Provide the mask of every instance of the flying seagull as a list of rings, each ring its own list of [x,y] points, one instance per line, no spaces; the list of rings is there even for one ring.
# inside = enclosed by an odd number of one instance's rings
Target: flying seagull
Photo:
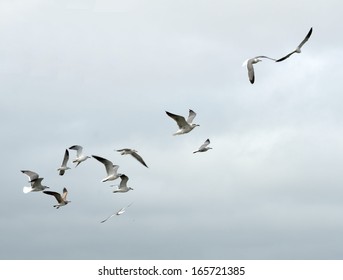
[[[65,171],[71,168],[67,166],[67,163],[69,159],[69,152],[67,148],[65,151],[65,152],[62,164],[60,165],[62,166],[57,169],[59,171],[59,175],[64,175]]]
[[[42,191],[45,189],[50,188],[41,184],[43,178],[40,178],[38,174],[32,171],[26,170],[21,170],[21,172],[28,176],[30,180],[29,183],[32,185],[30,186],[24,186],[23,188],[23,192],[26,193],[33,192]]]
[[[114,165],[111,161],[104,158],[98,156],[92,155],[92,157],[104,164],[106,169],[107,175],[102,181],[103,182],[114,180],[120,177],[121,174],[118,174],[117,171],[119,167],[118,165]]]
[[[196,114],[193,110],[189,109],[189,115],[187,119],[187,120],[182,116],[171,113],[167,111],[166,110],[166,114],[170,117],[175,120],[179,128],[179,130],[175,133],[172,135],[179,135],[187,133],[194,129],[196,126],[200,126],[200,125],[192,123],[194,118],[195,118]]]
[[[67,200],[67,196],[68,192],[66,188],[63,188],[63,193],[62,195],[59,193],[51,191],[44,191],[42,192],[49,195],[53,195],[55,197],[59,204],[53,206],[54,208],[55,206],[57,210],[58,209],[61,207],[66,205],[72,201],[70,201]]]
[[[141,156],[139,155],[138,154],[136,150],[127,148],[123,148],[125,149],[120,149],[116,151],[121,152],[121,156],[122,155],[130,154],[132,156],[142,164],[146,167],[148,167]]]
[[[280,62],[286,59],[292,55],[292,54],[297,53],[301,53],[301,49],[303,45],[307,42],[310,37],[312,33],[312,27],[311,27],[305,38],[303,40],[296,48],[295,50],[283,57],[277,60],[276,61],[276,62]]]
[[[275,61],[276,61],[275,59],[265,56],[256,56],[256,57],[249,59],[243,62],[242,66],[247,66],[249,80],[251,84],[253,84],[255,80],[255,77],[253,64],[255,64],[261,61],[262,61],[263,58],[268,59]]]
[[[116,215],[118,216],[122,214],[126,211],[126,209],[132,205],[132,203],[131,203],[127,206],[122,208],[118,211],[114,213],[105,219],[100,222],[103,223],[105,222],[112,217]]]
[[[120,175],[121,181],[117,190],[114,190],[113,193],[122,192],[127,192],[131,190],[133,190],[133,188],[129,187],[127,187],[127,182],[129,179],[125,174],[121,174],[123,175]]]
[[[88,159],[89,158],[90,158],[89,156],[85,156],[82,152],[83,151],[83,147],[79,145],[74,145],[69,148],[69,149],[74,150],[78,151],[77,152],[77,156],[75,160],[73,160],[73,163],[77,163],[75,167],[76,167],[82,162]]]
[[[205,152],[209,150],[209,149],[213,149],[212,148],[207,146],[210,144],[210,140],[208,139],[199,147],[200,148],[192,153],[203,152]]]

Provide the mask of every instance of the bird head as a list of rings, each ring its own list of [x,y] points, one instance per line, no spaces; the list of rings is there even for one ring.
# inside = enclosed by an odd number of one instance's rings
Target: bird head
[[[253,63],[257,63],[262,61],[262,60],[258,58],[254,58]]]

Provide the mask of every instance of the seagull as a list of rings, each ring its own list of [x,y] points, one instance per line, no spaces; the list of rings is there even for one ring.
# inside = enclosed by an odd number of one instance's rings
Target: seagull
[[[65,152],[63,160],[61,167],[57,169],[59,171],[59,175],[62,175],[60,176],[64,175],[65,171],[71,168],[69,167],[67,167],[67,163],[69,159],[69,152],[67,148],[65,151]]]
[[[166,111],[166,114],[170,117],[176,121],[179,128],[179,130],[175,133],[172,135],[179,135],[187,133],[194,129],[196,126],[200,126],[200,125],[192,123],[194,118],[195,118],[196,114],[193,110],[189,109],[189,115],[186,122],[186,119],[182,116],[180,116]]]
[[[123,148],[125,149],[120,149],[116,151],[121,152],[121,156],[122,155],[130,154],[132,156],[142,164],[146,167],[148,167],[141,156],[139,155],[138,154],[136,150],[127,148]]]
[[[213,149],[212,148],[207,146],[210,144],[210,140],[208,138],[199,148],[198,150],[193,152],[194,153],[201,152],[205,152],[209,150],[209,149]]]
[[[53,195],[55,197],[59,204],[57,205],[52,206],[57,208],[55,209],[59,209],[61,207],[66,205],[72,201],[70,201],[67,200],[67,196],[68,192],[66,188],[63,188],[63,193],[62,195],[59,193],[51,191],[44,191],[42,192],[49,195]]]
[[[129,207],[133,204],[131,203],[127,206],[122,208],[118,211],[114,213],[108,217],[104,220],[101,221],[101,223],[104,223],[105,222],[112,217],[116,215],[118,216],[122,214],[127,210],[125,209]]]
[[[21,172],[28,176],[30,179],[29,183],[32,185],[30,187],[26,186],[23,187],[23,192],[26,193],[33,192],[42,191],[45,189],[50,188],[41,184],[43,178],[40,178],[38,174],[32,171],[26,170],[21,170]]]
[[[73,160],[73,163],[77,163],[75,167],[76,167],[82,162],[88,159],[89,158],[90,158],[89,156],[85,156],[82,152],[83,151],[83,147],[78,145],[74,145],[69,148],[69,149],[74,150],[78,151],[77,152],[77,156],[75,160]]]
[[[261,59],[264,58],[269,59],[275,61],[276,61],[275,59],[265,56],[256,56],[256,57],[249,59],[243,62],[242,66],[247,66],[248,72],[248,76],[251,84],[253,84],[255,80],[255,77],[253,64],[255,64],[263,60]]]
[[[127,192],[131,190],[133,190],[133,188],[129,187],[127,187],[127,181],[130,179],[124,174],[122,174],[120,175],[121,181],[117,190],[114,190],[113,193],[122,192]]]
[[[276,62],[280,62],[286,59],[292,55],[292,54],[297,53],[301,53],[301,49],[303,45],[307,42],[310,37],[312,33],[312,27],[311,27],[305,38],[303,40],[295,50],[283,57],[277,60],[276,61]]]
[[[118,165],[114,165],[111,161],[104,158],[98,156],[92,155],[92,157],[96,159],[105,165],[106,170],[107,174],[107,178],[106,176],[102,181],[103,182],[114,180],[120,177],[121,174],[118,174],[117,171],[119,167]]]

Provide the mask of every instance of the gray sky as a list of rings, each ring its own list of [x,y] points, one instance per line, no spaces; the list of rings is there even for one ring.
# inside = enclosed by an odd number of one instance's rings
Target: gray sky
[[[143,1],[139,0],[123,1],[42,1],[4,1],[0,2],[0,57],[1,107],[2,185],[0,259],[342,259],[343,245],[343,190],[342,186],[343,144],[342,140],[343,100],[341,89],[343,40],[340,22],[343,5],[341,1],[198,1]],[[119,172],[127,174],[133,191],[123,194],[112,194],[111,183],[100,182],[105,176],[104,166],[92,158],[70,170],[61,178],[57,171],[66,148],[76,144],[83,145],[85,154],[105,157],[120,165]],[[22,189],[28,182],[21,169],[34,170],[44,179],[43,183],[59,193],[67,186],[72,203],[57,210],[53,208],[54,198],[41,193],[23,194]],[[246,68],[241,66],[244,60],[261,54],[279,58],[296,48],[312,26],[314,33],[301,52],[280,63],[265,61],[255,65],[255,85],[249,83]],[[165,114],[165,110],[187,116],[189,108],[198,113],[194,121],[201,125],[187,135],[171,136],[177,129],[176,123]],[[126,147],[137,149],[148,165],[147,169],[129,156],[122,156],[113,150]],[[102,219],[132,202],[126,213],[101,224]],[[209,137],[213,149],[205,153],[191,154]],[[71,161],[76,152],[70,151]]]

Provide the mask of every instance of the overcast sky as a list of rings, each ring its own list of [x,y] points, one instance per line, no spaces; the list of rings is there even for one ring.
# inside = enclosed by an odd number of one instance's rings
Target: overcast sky
[[[104,0],[49,0],[12,1],[0,0],[0,108],[2,159],[2,202],[0,206],[0,259],[343,259],[343,177],[343,131],[342,58],[343,39],[341,25],[343,3],[337,0],[321,1],[216,1],[184,0],[180,1]],[[135,190],[121,194],[114,194],[110,185],[119,184],[119,180],[102,184],[105,173],[103,165],[92,158],[74,167],[75,151],[70,151],[69,169],[64,176],[59,176],[57,170],[61,163],[65,149],[76,144],[83,146],[85,154],[105,157],[120,165],[119,171],[129,177],[128,185]],[[71,203],[57,210],[52,207],[56,202],[53,197],[40,193],[23,194],[23,186],[28,185],[23,169],[35,171],[44,178],[43,184],[58,192],[67,186]],[[280,63],[266,60],[255,65],[256,83],[251,85],[243,61],[259,54],[279,58],[296,48],[312,26],[314,33],[301,52]],[[166,110],[186,117],[190,108],[198,114],[193,122],[201,125],[186,135],[171,136],[177,129],[176,123],[165,114]],[[150,167],[146,168],[130,156],[122,156],[113,149],[135,148]],[[132,206],[122,215],[100,223],[105,217],[133,202]],[[212,149],[205,153],[192,154],[209,137]]]

